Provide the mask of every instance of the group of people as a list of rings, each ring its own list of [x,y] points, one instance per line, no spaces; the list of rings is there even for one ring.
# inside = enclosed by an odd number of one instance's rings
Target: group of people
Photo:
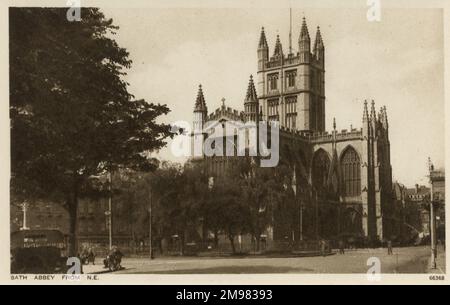
[[[110,264],[115,264],[117,268],[121,268],[121,262],[124,255],[122,253],[117,246],[113,246],[109,251],[106,257],[103,261],[104,265],[104,268],[109,268]],[[81,261],[83,265],[88,265],[92,263],[92,265],[95,265],[96,254],[93,248],[91,247],[85,247],[79,256]]]
[[[108,268],[111,270],[118,270],[122,269],[121,262],[124,255],[122,253],[118,248],[117,246],[113,246],[104,260],[104,268]]]
[[[84,248],[80,256],[82,264],[89,265],[91,262],[94,266],[95,265],[95,261],[96,255],[92,247],[88,247],[90,248]]]
[[[346,244],[344,240],[342,239],[341,238],[338,242],[338,252],[340,255],[344,255],[345,254]],[[388,255],[393,255],[393,247],[392,242],[391,240],[387,240],[386,242],[387,252],[388,250]]]

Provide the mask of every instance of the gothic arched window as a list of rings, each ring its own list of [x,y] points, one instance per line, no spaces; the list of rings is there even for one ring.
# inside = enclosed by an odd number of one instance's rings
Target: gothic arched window
[[[327,154],[324,150],[320,149],[315,155],[313,159],[312,170],[312,180],[313,184],[316,189],[321,189],[326,188],[327,181],[330,165],[330,160]]]
[[[349,147],[344,153],[341,160],[341,172],[343,176],[343,191],[345,196],[359,196],[361,193],[361,176],[360,161],[359,157],[357,153],[353,148]]]

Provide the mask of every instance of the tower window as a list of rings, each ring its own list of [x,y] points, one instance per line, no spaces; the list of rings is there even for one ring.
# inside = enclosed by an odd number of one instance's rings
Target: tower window
[[[268,114],[269,116],[276,115],[278,112],[278,99],[274,99],[276,100],[269,100],[268,103]]]
[[[287,128],[294,129],[296,128],[296,119],[297,115],[295,114],[288,114],[290,113],[286,114],[286,124]]]
[[[269,100],[268,103],[268,117],[269,121],[279,121],[278,112],[278,106],[279,104],[278,99],[274,99],[276,100]]]
[[[296,127],[296,125],[297,111],[296,113],[297,97],[295,96],[291,97],[287,97],[286,100],[286,127],[293,129],[297,128]]]
[[[287,88],[291,88],[295,87],[295,82],[296,74],[297,74],[296,70],[290,70],[292,71],[287,71],[286,74],[287,84]]]
[[[278,77],[279,79],[278,73],[274,73],[269,75],[268,76],[268,84],[269,90],[273,91],[278,89]]]

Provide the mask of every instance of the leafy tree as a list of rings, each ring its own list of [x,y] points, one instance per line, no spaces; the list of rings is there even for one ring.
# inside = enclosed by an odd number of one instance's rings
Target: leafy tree
[[[149,216],[149,210],[150,196],[148,184],[146,180],[151,173],[140,172],[127,169],[123,169],[115,173],[112,178],[113,196],[113,205],[116,205],[120,203],[121,209],[114,209],[115,217],[126,220],[130,227],[130,232],[135,251],[142,240],[148,238],[149,228],[148,220]]]
[[[165,164],[149,177],[149,182],[152,199],[152,209],[153,213],[152,226],[158,227],[162,238],[171,239],[173,235],[178,235],[180,239],[181,252],[184,253],[185,236],[185,232],[188,221],[189,214],[183,201],[182,195],[183,184],[182,167],[177,164],[171,164],[166,162]]]
[[[147,171],[153,170],[157,165],[148,158],[148,152],[165,146],[165,139],[170,135],[168,125],[156,123],[158,117],[169,112],[166,106],[135,99],[128,91],[128,84],[122,78],[132,63],[126,50],[118,46],[113,37],[118,28],[96,8],[83,8],[81,12],[82,20],[78,22],[69,22],[66,17],[66,10],[54,8],[10,8],[10,107],[11,129],[11,196],[56,199],[63,201],[70,214],[70,255],[77,254],[77,216],[78,200],[89,193],[91,177],[122,168]]]
[[[243,160],[237,163],[242,176],[242,197],[248,206],[249,212],[249,222],[252,235],[256,242],[256,250],[260,251],[260,235],[270,226],[274,226],[276,220],[282,223],[286,227],[293,228],[294,213],[293,200],[293,194],[291,186],[292,180],[288,167],[281,165],[275,168],[262,168],[248,162],[248,160]]]
[[[250,212],[248,204],[242,196],[242,187],[245,177],[245,168],[236,165],[229,167],[227,171],[214,178],[214,183],[210,191],[210,195],[205,213],[209,220],[209,226],[215,233],[216,239],[219,231],[225,233],[229,240],[233,254],[237,253],[235,245],[235,236],[242,234],[246,234],[251,231],[250,218]]]
[[[185,167],[182,174],[182,183],[180,193],[180,202],[182,202],[182,208],[185,212],[185,215],[187,219],[186,228],[193,232],[198,228],[201,228],[201,236],[202,248],[206,246],[207,236],[210,219],[207,208],[209,197],[209,175],[204,163],[196,164],[187,164]]]

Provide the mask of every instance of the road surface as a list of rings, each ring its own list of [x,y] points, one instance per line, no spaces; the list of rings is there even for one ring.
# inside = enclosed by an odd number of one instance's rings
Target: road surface
[[[246,274],[289,273],[305,274],[326,273],[336,273],[340,274],[355,273],[367,273],[368,269],[367,262],[369,258],[376,257],[381,261],[381,273],[429,273],[429,258],[430,254],[429,247],[394,248],[394,255],[387,255],[387,249],[362,249],[347,251],[345,255],[336,254],[324,257],[305,257],[271,258],[260,257],[218,258],[174,257],[164,257],[151,260],[147,258],[124,258],[122,264],[125,269],[115,272],[115,274]],[[101,273],[106,271],[101,266],[101,259],[97,259],[97,266],[84,266],[84,273]],[[445,273],[445,262],[439,262],[440,269],[432,272],[437,273]],[[439,257],[444,258],[442,249]]]

